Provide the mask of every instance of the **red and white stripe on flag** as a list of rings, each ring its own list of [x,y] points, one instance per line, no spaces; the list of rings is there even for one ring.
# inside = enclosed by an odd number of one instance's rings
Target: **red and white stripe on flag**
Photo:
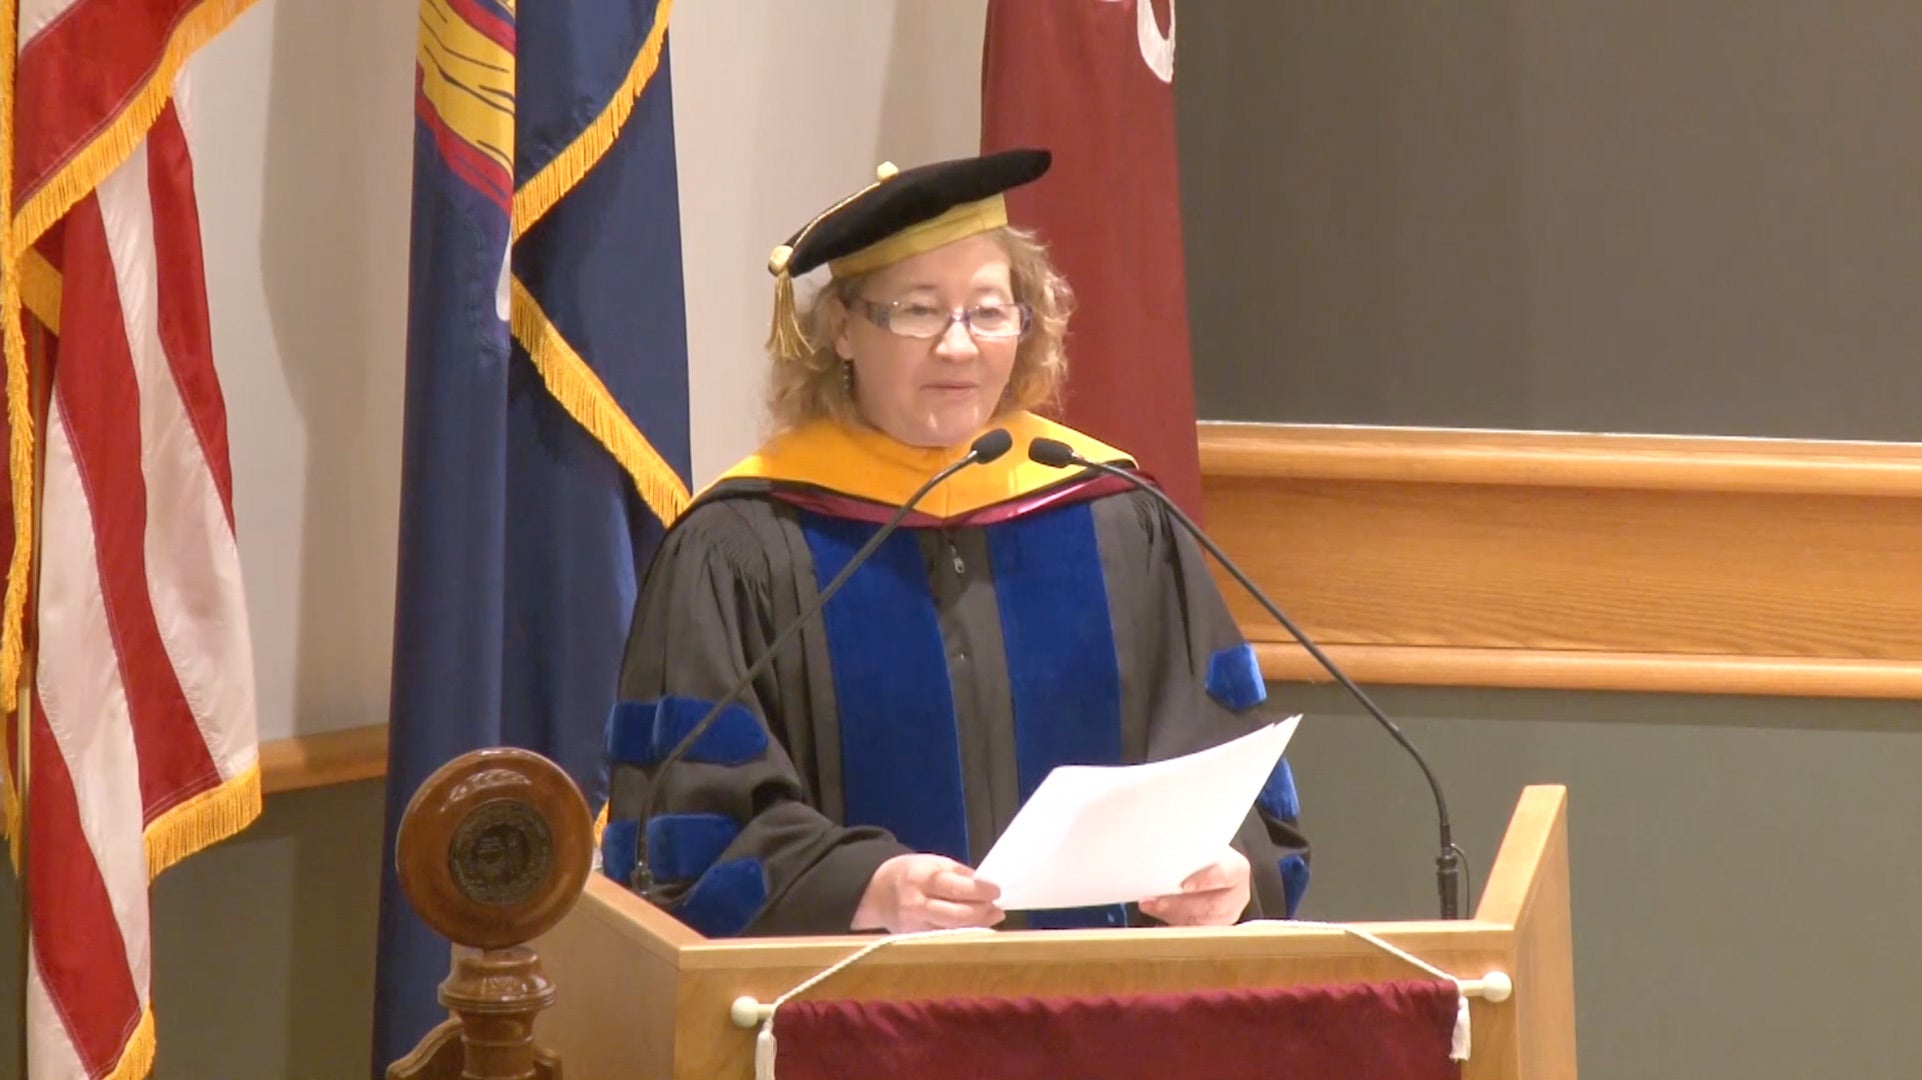
[[[8,361],[22,355],[46,380],[44,421],[31,433],[40,445],[38,572],[24,608],[33,705],[25,821],[31,962],[28,974],[29,1080],[146,1076],[155,1052],[149,884],[167,866],[244,828],[261,810],[253,666],[235,534],[225,408],[214,365],[181,65],[191,50],[245,5],[224,4],[217,24],[188,0],[25,0],[19,11],[12,180],[8,252],[24,306]],[[15,773],[8,768],[9,828],[19,829]],[[90,100],[108,109],[88,122],[73,109]],[[11,511],[21,509],[20,486],[10,476]],[[90,133],[79,143],[55,138],[68,130]],[[7,725],[10,762],[18,715]],[[58,71],[58,87],[36,78]],[[69,39],[72,28],[102,32]]]

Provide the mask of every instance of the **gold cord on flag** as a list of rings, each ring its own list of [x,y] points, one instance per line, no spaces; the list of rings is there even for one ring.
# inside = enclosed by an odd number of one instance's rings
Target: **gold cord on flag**
[[[13,190],[17,57],[17,5],[14,0],[0,0],[0,125],[0,347],[4,350],[9,441],[8,451],[14,524],[14,545],[6,576],[4,607],[0,611],[0,696],[7,711],[15,710],[24,649],[22,637],[27,587],[33,558],[33,482],[34,436],[24,333],[21,318],[22,303]],[[10,835],[18,835],[19,807],[12,776],[5,783],[6,819]]]

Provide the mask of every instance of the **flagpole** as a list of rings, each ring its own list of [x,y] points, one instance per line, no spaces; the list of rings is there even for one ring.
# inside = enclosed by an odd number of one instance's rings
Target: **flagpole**
[[[32,650],[27,650],[19,684],[18,699],[15,704],[16,726],[14,788],[19,808],[12,837],[18,870],[16,874],[17,920],[17,944],[19,956],[18,1077],[28,1078],[30,1024],[28,1018],[28,997],[32,964],[30,922],[28,842],[28,799],[33,680]],[[33,562],[38,568],[37,544]]]
[[[37,650],[34,619],[24,618],[20,627],[24,645],[15,706],[16,738],[12,751],[15,764],[13,782],[18,811],[11,838],[17,869],[17,945],[19,950],[18,1077],[29,1078],[29,987],[33,962],[32,955],[28,833],[32,719]],[[32,527],[33,532],[27,596],[30,605],[37,597],[41,559],[42,498],[44,474],[44,438],[33,439]],[[43,397],[45,338],[42,329],[27,335],[22,321],[23,346],[39,340],[40,349],[26,348],[29,386],[28,409],[35,432],[44,430],[45,415],[39,407]]]

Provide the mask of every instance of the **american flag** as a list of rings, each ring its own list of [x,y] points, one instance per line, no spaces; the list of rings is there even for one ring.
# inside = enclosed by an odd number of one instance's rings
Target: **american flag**
[[[261,811],[253,667],[235,535],[225,408],[213,361],[183,68],[189,55],[247,6],[230,0],[21,0],[0,64],[11,62],[0,205],[6,207],[0,301],[7,367],[10,539],[0,689],[8,710],[6,812],[9,836],[19,838],[23,809],[31,958],[26,1002],[30,1080],[147,1076],[156,1050],[148,885],[163,868],[247,826]],[[16,752],[21,690],[31,690],[30,748],[23,808]]]

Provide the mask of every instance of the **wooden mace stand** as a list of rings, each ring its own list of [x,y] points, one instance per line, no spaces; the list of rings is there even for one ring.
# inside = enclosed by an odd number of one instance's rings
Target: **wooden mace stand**
[[[413,794],[397,835],[397,867],[403,892],[426,923],[456,945],[449,976],[439,987],[438,1000],[455,1014],[427,1034],[411,1053],[388,1067],[387,1080],[560,1080],[560,1055],[534,1044],[534,1019],[557,998],[529,941],[553,928],[578,901],[592,865],[591,821],[579,790],[558,766],[536,753],[511,748],[493,748],[467,753],[439,769]]]

